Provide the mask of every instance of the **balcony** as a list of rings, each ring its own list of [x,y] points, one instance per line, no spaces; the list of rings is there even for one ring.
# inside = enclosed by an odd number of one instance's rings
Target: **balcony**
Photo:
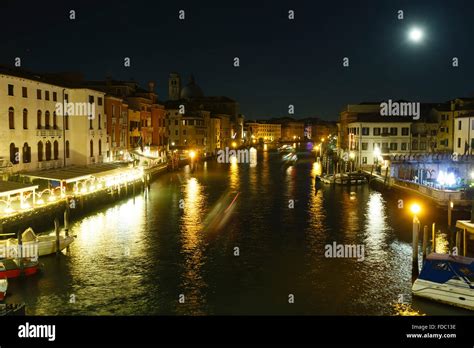
[[[63,133],[63,131],[59,129],[37,129],[37,133],[36,131],[37,136],[44,137],[61,137]]]

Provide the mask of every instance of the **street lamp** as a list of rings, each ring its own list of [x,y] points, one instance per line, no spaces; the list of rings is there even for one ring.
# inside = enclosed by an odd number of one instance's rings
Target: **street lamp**
[[[421,208],[419,204],[414,203],[410,206],[410,210],[413,214],[412,240],[412,279],[413,281],[417,278],[419,273],[418,266],[418,242],[420,226],[420,223],[417,215],[421,212]]]

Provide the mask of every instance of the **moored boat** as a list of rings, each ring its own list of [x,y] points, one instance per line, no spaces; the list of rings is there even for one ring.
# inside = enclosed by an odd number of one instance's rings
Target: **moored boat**
[[[8,282],[7,279],[0,279],[0,301],[3,301],[5,299],[8,286]]]
[[[22,249],[26,252],[28,257],[44,256],[56,253],[56,235],[36,235],[32,228],[27,228],[22,234]],[[18,239],[10,238],[6,240],[0,241],[0,248],[7,252],[6,258],[19,256],[17,255],[7,255],[13,251],[11,250],[16,250],[18,246]],[[74,240],[74,236],[61,236],[59,238],[59,249],[63,250],[69,246]]]
[[[431,253],[426,258],[419,276],[414,283],[412,287],[412,291],[413,295],[425,298],[447,304],[472,310],[474,310],[474,285],[471,283],[474,279],[474,258],[444,254]]]
[[[39,263],[37,260],[25,259],[5,259],[0,261],[0,279],[8,279],[20,277],[21,275],[28,276],[35,275],[38,271],[39,267]]]

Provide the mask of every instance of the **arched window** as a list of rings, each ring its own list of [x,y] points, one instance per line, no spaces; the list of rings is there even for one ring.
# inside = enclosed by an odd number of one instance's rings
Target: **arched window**
[[[14,108],[12,107],[10,107],[8,111],[9,119],[9,129],[14,129]]]
[[[38,162],[39,162],[43,161],[43,144],[40,140],[38,143],[37,149],[38,147]]]
[[[99,139],[98,144],[98,153],[100,157],[102,150],[102,146],[101,139]]]
[[[66,148],[65,150],[66,154],[66,158],[69,158],[70,156],[70,152],[69,141],[66,141],[65,146],[66,144]]]
[[[94,153],[93,148],[93,140],[90,140],[90,157],[91,157],[95,156],[92,154]]]
[[[13,164],[18,164],[19,162],[19,153],[18,148],[16,148],[14,143],[11,143],[10,146],[10,162]]]
[[[98,114],[98,128],[99,130],[102,129],[101,126],[101,116],[102,115]]]
[[[29,147],[28,143],[24,143],[23,150],[23,163],[30,163],[31,161],[31,147]]]
[[[53,152],[54,158],[56,161],[59,157],[59,146],[58,141],[55,140],[53,144]]]
[[[55,129],[59,128],[57,126],[57,117],[56,112],[53,112],[53,128]]]
[[[49,141],[46,142],[45,151],[45,155],[46,161],[52,160],[51,159],[51,142]]]
[[[41,112],[42,111],[38,110],[37,115],[37,129],[41,129],[42,125],[42,121],[41,117],[42,118]]]
[[[28,113],[27,109],[24,109],[23,112],[23,129],[28,129]]]
[[[45,129],[49,129],[50,127],[50,115],[49,111],[46,111],[45,114]]]

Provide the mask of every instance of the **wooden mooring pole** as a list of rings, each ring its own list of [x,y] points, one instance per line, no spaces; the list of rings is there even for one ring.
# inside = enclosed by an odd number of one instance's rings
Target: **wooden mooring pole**
[[[56,217],[54,220],[54,225],[56,240],[56,253],[59,254],[60,252],[60,234],[59,223],[59,219]]]
[[[423,261],[425,261],[427,254],[428,236],[428,227],[426,224],[424,227],[423,233],[422,250],[422,255]]]
[[[418,219],[415,215],[413,219],[412,236],[412,280],[413,282],[417,279],[419,274],[418,263],[418,250],[419,234],[420,224]]]
[[[64,228],[66,237],[69,236],[69,212],[67,208],[66,208],[64,212]]]
[[[436,251],[436,225],[433,221],[432,228],[432,239],[431,248],[431,252],[435,253]]]

